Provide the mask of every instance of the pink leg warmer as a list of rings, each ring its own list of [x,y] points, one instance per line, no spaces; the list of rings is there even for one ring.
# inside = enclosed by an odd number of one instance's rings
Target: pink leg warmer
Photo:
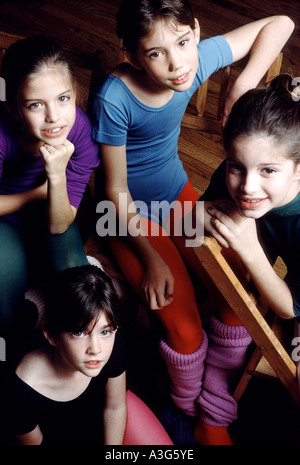
[[[201,392],[203,372],[204,372],[204,362],[207,350],[208,340],[205,332],[203,330],[203,336],[201,344],[197,350],[190,354],[181,354],[171,349],[162,339],[160,342],[160,352],[166,363],[171,380],[171,396],[176,406],[190,416],[199,416],[198,407],[196,400]]]
[[[238,379],[238,376],[245,365],[247,361],[247,349],[252,340],[249,334],[243,326],[229,325],[223,323],[211,316],[210,323],[210,329],[208,333],[209,341],[207,355],[205,362],[206,364],[202,391],[198,399],[201,409],[200,418],[202,422],[210,426],[227,427],[237,418],[237,405],[232,395],[233,390]]]

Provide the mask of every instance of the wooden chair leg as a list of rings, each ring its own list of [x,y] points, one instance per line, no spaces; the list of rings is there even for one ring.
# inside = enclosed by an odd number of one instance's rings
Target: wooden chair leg
[[[256,347],[240,379],[238,384],[235,389],[233,396],[234,398],[237,402],[239,401],[247,386],[253,375],[253,373],[262,357],[262,355],[261,350],[257,347]]]
[[[204,237],[199,247],[193,248],[202,266],[214,284],[221,293],[252,337],[255,343],[269,363],[274,371],[298,406],[300,406],[300,398],[296,366],[294,362],[281,343],[245,289],[224,258],[221,252],[221,247],[216,240],[210,237]]]

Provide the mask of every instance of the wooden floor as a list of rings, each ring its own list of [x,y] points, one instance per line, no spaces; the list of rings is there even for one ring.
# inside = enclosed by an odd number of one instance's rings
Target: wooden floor
[[[115,32],[115,16],[120,4],[120,0],[34,0],[0,1],[0,30],[25,36],[41,33],[52,38],[65,47],[91,53],[99,49],[105,52],[109,66],[113,67],[117,62],[119,42]],[[299,52],[300,36],[300,0],[283,0],[191,0],[195,15],[200,21],[202,38],[224,33],[246,23],[266,16],[278,14],[287,14],[296,22],[296,28],[294,34],[284,49],[283,71],[291,72],[296,76],[300,76],[300,56]],[[275,402],[269,399],[268,386],[264,392],[259,384],[258,391],[247,391],[241,403],[241,418],[236,426],[237,434],[242,436],[241,442],[245,444],[277,444],[299,444],[300,440],[299,416],[284,391],[279,388]],[[193,186],[202,192],[208,184],[211,174],[223,158],[221,137],[211,134],[183,128],[179,139],[179,153]],[[212,79],[212,84],[209,90],[210,110],[213,114],[216,106],[215,91],[219,79],[218,75]],[[80,77],[82,86],[86,86],[89,74]],[[142,367],[141,371],[147,376],[147,367]],[[265,437],[265,432],[269,430],[269,438]],[[237,65],[236,72],[240,69]]]
[[[121,0],[13,0],[0,2],[0,30],[26,36],[39,33],[48,35],[65,47],[92,53],[99,49],[103,50],[106,55],[108,64],[111,68],[117,63],[119,42],[115,32],[116,21],[115,17]],[[224,33],[246,23],[266,16],[278,14],[289,14],[296,23],[296,29],[292,37],[284,49],[283,71],[292,71],[296,76],[300,75],[300,55],[297,46],[300,42],[300,0],[292,0],[288,2],[281,0],[264,1],[258,0],[191,0],[195,15],[200,21],[202,38]],[[221,137],[184,128],[181,133],[179,144],[179,153],[193,186],[201,192],[206,188],[212,173],[223,157]],[[215,113],[215,91],[219,76],[215,75],[212,80],[212,86],[209,90],[209,98],[211,113]],[[82,79],[85,86],[85,75]]]

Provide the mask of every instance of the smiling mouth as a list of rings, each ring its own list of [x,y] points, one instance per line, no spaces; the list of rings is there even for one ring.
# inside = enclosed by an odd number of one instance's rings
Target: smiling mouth
[[[65,127],[55,127],[57,128],[46,129],[42,130],[42,133],[46,136],[50,137],[54,137],[59,135],[63,132],[64,128]]]
[[[247,209],[253,210],[260,207],[264,202],[265,202],[266,198],[258,199],[250,199],[238,198],[239,203],[242,208]]]
[[[182,84],[188,81],[190,73],[188,72],[183,75],[182,75],[175,79],[172,79],[172,81],[173,83],[179,85],[177,84]]]

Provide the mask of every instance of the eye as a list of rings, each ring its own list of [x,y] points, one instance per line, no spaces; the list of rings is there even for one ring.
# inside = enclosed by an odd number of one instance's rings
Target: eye
[[[65,95],[60,97],[57,99],[61,102],[65,102],[69,101],[71,97],[67,95]]]
[[[236,163],[232,162],[227,162],[227,168],[229,172],[233,172],[238,173],[236,172],[241,172],[243,171],[243,167],[240,165]]]
[[[185,39],[181,41],[180,40],[179,45],[180,47],[184,47],[188,42],[188,41],[189,40]]]
[[[273,175],[271,174],[276,173],[276,170],[272,168],[264,168],[263,170],[262,168],[262,173],[268,175]]]
[[[162,54],[162,52],[156,51],[154,52],[152,52],[150,56],[150,58],[155,58],[153,59],[159,58]]]
[[[41,102],[35,102],[31,103],[28,107],[30,109],[35,109],[40,107],[41,106],[42,106]]]
[[[71,333],[73,337],[77,338],[81,338],[85,336],[85,333],[82,331],[76,331],[78,332],[73,332]]]
[[[107,337],[113,334],[116,331],[112,328],[110,329],[106,329],[101,331],[101,336],[106,337]]]

